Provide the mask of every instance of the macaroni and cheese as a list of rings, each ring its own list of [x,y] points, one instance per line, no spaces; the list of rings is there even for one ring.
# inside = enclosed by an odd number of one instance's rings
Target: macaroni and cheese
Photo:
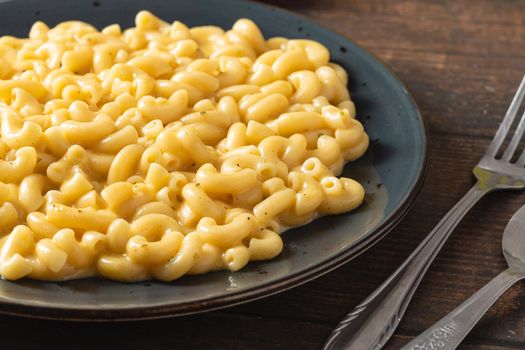
[[[39,21],[32,26],[28,38],[0,37],[0,276],[11,281],[25,277],[44,280],[62,280],[96,275],[120,281],[135,281],[153,278],[168,282],[187,274],[198,274],[219,269],[240,270],[250,261],[275,258],[284,248],[280,233],[291,227],[306,224],[318,216],[349,211],[361,205],[365,192],[357,181],[339,176],[346,162],[359,158],[368,147],[368,136],[355,117],[355,108],[347,89],[347,74],[341,66],[330,62],[330,53],[320,42],[276,37],[266,40],[252,20],[240,19],[227,31],[215,26],[188,27],[179,21],[168,24],[145,10],[136,15],[136,27],[123,30],[116,23],[99,31],[91,25],[76,21],[63,22],[52,28]]]

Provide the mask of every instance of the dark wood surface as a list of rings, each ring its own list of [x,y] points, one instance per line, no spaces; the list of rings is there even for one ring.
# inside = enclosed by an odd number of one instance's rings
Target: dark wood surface
[[[35,349],[53,343],[56,349],[244,349],[319,349],[333,328],[345,314],[378,286],[402,262],[439,220],[472,185],[471,169],[483,153],[525,70],[525,2],[516,0],[501,1],[485,0],[423,0],[419,1],[357,0],[298,1],[274,0],[269,2],[305,15],[346,35],[384,60],[409,87],[428,122],[431,134],[430,169],[424,188],[406,218],[384,239],[361,256],[338,269],[314,281],[280,294],[244,305],[202,315],[143,322],[94,324],[39,321],[0,315],[1,349]],[[427,273],[402,322],[385,349],[397,349],[454,308],[506,267],[501,251],[501,233],[512,213],[525,201],[525,192],[494,193],[483,200],[462,222]],[[470,350],[525,349],[525,283],[519,283],[505,294],[471,333],[460,348]]]

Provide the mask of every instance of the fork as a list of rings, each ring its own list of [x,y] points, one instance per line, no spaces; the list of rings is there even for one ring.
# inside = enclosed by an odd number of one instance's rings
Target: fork
[[[358,350],[379,349],[387,342],[400,322],[413,295],[430,265],[454,229],[465,215],[483,196],[492,191],[508,189],[523,189],[525,185],[525,152],[521,153],[515,162],[516,152],[525,130],[525,112],[522,116],[507,146],[503,147],[504,142],[509,136],[525,94],[525,76],[524,76],[505,116],[487,150],[473,170],[477,182],[440,221],[436,226],[395,272],[361,303],[354,308],[337,326],[326,341],[323,350],[358,348]]]

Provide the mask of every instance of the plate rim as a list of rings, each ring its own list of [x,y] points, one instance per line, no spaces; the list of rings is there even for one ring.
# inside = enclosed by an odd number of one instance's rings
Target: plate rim
[[[414,107],[414,111],[421,125],[422,137],[422,160],[417,171],[417,178],[388,218],[380,225],[362,237],[353,244],[336,255],[309,268],[291,275],[281,277],[276,280],[226,295],[191,301],[130,308],[106,308],[102,309],[53,306],[42,306],[14,301],[0,301],[0,314],[10,315],[36,319],[60,320],[88,322],[130,321],[158,319],[183,316],[208,312],[226,308],[257,300],[283,292],[311,281],[334,270],[357,257],[377,243],[400,223],[413,205],[424,184],[429,168],[429,131],[428,124],[410,90],[404,82],[384,61],[368,50],[337,30],[328,27],[307,16],[275,5],[257,2],[253,0],[235,0],[240,4],[244,3],[253,6],[265,8],[270,11],[282,12],[288,16],[299,18],[303,21],[309,22],[325,31],[331,32],[348,41],[379,64],[385,71],[397,81]]]

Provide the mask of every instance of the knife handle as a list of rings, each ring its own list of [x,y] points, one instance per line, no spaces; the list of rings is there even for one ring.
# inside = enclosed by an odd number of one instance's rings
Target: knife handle
[[[482,317],[504,292],[525,276],[507,269],[494,278],[490,282],[455,309],[420,335],[404,346],[401,350],[422,350],[429,349],[452,350],[456,348]]]

